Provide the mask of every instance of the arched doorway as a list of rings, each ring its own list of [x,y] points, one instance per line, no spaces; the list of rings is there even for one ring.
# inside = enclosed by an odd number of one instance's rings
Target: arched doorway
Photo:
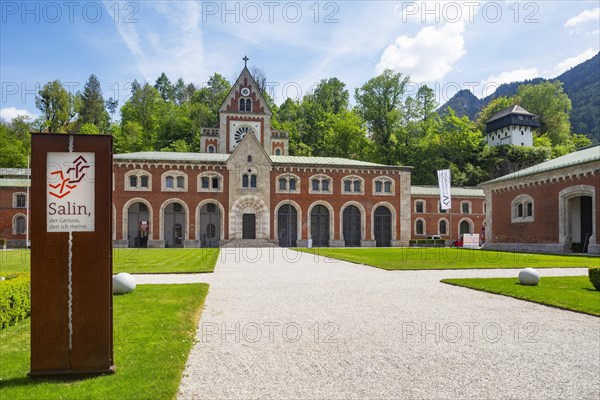
[[[387,207],[383,206],[379,206],[374,213],[374,234],[377,247],[390,247],[391,245],[392,230],[391,211]]]
[[[569,216],[571,232],[570,233],[570,248],[573,252],[582,253],[587,252],[588,246],[593,233],[593,204],[591,196],[579,196],[568,199]]]
[[[217,204],[213,203],[207,203],[200,208],[198,228],[198,238],[200,239],[202,247],[207,247],[214,248],[219,247],[221,232],[221,213]]]
[[[128,207],[127,216],[127,231],[128,247],[133,248],[143,248],[147,247],[150,227],[149,214],[148,206],[144,203],[140,202],[135,202]]]
[[[471,231],[471,228],[469,222],[466,220],[464,220],[460,223],[459,228],[459,233],[460,235],[473,233]]]
[[[323,205],[318,204],[311,211],[311,237],[313,241],[313,247],[325,247],[329,246],[330,234],[329,236],[330,228],[330,217],[329,210]]]
[[[295,247],[297,242],[298,213],[295,207],[289,204],[285,204],[279,208],[277,221],[279,245],[282,247]]]
[[[361,238],[361,215],[360,211],[357,207],[353,205],[349,205],[344,209],[343,214],[343,235],[346,247],[356,247],[360,246]]]
[[[182,204],[177,202],[175,202],[168,205],[164,210],[164,214],[163,218],[164,224],[164,235],[165,247],[183,247],[186,229],[186,214]]]

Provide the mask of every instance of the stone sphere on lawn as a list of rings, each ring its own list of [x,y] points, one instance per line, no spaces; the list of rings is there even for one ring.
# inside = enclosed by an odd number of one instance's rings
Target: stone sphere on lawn
[[[534,286],[538,284],[540,280],[540,275],[538,271],[532,268],[526,268],[520,271],[518,276],[520,284]]]
[[[135,279],[131,274],[127,273],[120,273],[113,276],[113,294],[124,294],[132,292],[136,288],[136,284]]]

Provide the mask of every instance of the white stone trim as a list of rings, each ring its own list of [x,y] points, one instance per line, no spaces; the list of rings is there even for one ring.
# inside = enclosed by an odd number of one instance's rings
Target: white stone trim
[[[13,196],[12,200],[13,200],[12,204],[12,208],[19,209],[27,209],[28,207],[28,202],[27,193],[25,192],[15,192],[14,194],[13,192]],[[25,206],[23,207],[17,207],[17,197],[21,195],[25,197]]]
[[[263,239],[268,240],[270,237],[270,216],[268,208],[264,201],[256,195],[244,195],[237,199],[230,207],[229,222],[229,239],[242,239],[243,231],[243,221],[242,215],[247,211],[253,211],[256,215],[256,239]]]
[[[339,224],[340,240],[344,240],[343,233],[343,215],[345,208],[351,205],[356,206],[359,210],[361,214],[360,218],[361,220],[361,240],[366,240],[366,211],[364,207],[360,202],[354,201],[348,201],[342,205],[339,211]]]
[[[416,214],[425,214],[427,211],[426,204],[427,204],[426,200],[421,198],[416,198],[418,199],[414,199],[413,204],[413,213]],[[421,202],[423,203],[423,211],[421,212],[417,212],[417,203],[418,203]]]
[[[535,214],[535,203],[533,197],[527,194],[520,194],[514,198],[511,203],[511,222],[514,223],[533,222]],[[532,215],[527,217],[526,207],[527,202],[532,204]],[[523,207],[523,216],[519,217],[518,214],[518,206],[520,203]]]
[[[462,223],[466,221],[469,225],[469,229],[470,233],[475,233],[474,229],[474,225],[473,221],[469,218],[467,217],[463,217],[465,218],[460,219],[457,225],[457,237],[460,237],[460,227]]]
[[[177,170],[169,170],[162,173],[161,178],[161,191],[166,192],[188,192],[188,175],[184,172]],[[174,188],[166,188],[166,177],[172,176],[174,180]],[[177,188],[177,177],[184,177],[184,188]]]
[[[221,173],[214,171],[205,171],[197,176],[197,192],[201,192],[205,193],[209,192],[223,192],[224,182],[223,176]],[[202,188],[201,182],[203,177],[209,178],[209,189]],[[212,179],[216,177],[219,181],[219,185],[218,189],[212,188]]]
[[[419,217],[414,220],[413,229],[414,236],[426,236],[427,231],[426,228],[426,222],[424,218],[420,217]],[[422,222],[423,226],[423,233],[418,233],[417,230],[417,224],[419,221]]]
[[[26,234],[27,226],[27,216],[22,213],[18,213],[13,216],[12,221],[12,234],[15,235],[22,235]],[[22,217],[25,221],[25,231],[21,233],[17,231],[17,219],[19,218]]]
[[[286,193],[295,194],[301,194],[301,180],[299,176],[291,173],[286,173],[279,174],[275,179],[275,193],[288,194]],[[289,183],[290,178],[296,178],[296,190],[289,190]],[[287,190],[280,190],[279,185],[279,179],[286,179],[286,185],[288,188]],[[331,183],[330,186],[331,188]]]
[[[443,235],[449,235],[450,231],[451,231],[451,227],[448,219],[444,217],[440,218],[439,218],[437,222],[437,229],[438,235],[442,236]],[[446,232],[444,233],[441,232],[440,228],[440,224],[443,220],[446,224]]]
[[[170,198],[163,202],[160,207],[159,213],[159,240],[165,240],[164,235],[164,213],[167,206],[173,203],[180,203],[183,207],[185,215],[185,229],[184,236],[181,240],[189,240],[190,236],[189,235],[189,230],[190,226],[189,219],[189,208],[187,204],[183,200],[176,198]]]
[[[330,228],[329,240],[335,240],[334,233],[334,229],[335,225],[334,224],[335,214],[334,209],[328,201],[318,200],[312,203],[309,207],[307,213],[307,234],[308,238],[312,238],[311,220],[311,216],[312,210],[315,206],[319,205],[323,205],[328,209],[329,213],[329,230]]]
[[[124,175],[124,191],[143,191],[148,192],[152,191],[152,174],[148,171],[141,169],[136,169],[128,171]],[[138,187],[130,187],[130,176],[136,176],[138,181]],[[142,188],[141,186],[141,176],[148,176],[148,188]]]
[[[460,214],[464,214],[468,215],[473,214],[473,206],[471,201],[467,200],[461,200],[460,205]],[[464,212],[463,210],[463,206],[464,204],[468,204],[468,208],[467,212]]]
[[[139,202],[145,204],[148,208],[149,220],[150,228],[148,234],[148,240],[153,240],[153,209],[150,203],[146,199],[140,198],[132,198],[125,203],[122,210],[122,233],[121,240],[128,240],[127,236],[128,230],[128,208],[133,204]]]
[[[320,173],[321,174],[316,174],[311,176],[308,180],[308,193],[311,194],[324,194],[328,195],[333,194],[333,179],[328,175]],[[319,179],[320,183],[319,184],[320,189],[318,191],[314,191],[312,187],[312,183],[313,179]],[[329,180],[329,190],[327,191],[322,191],[322,181],[325,179]]]
[[[560,191],[558,196],[559,206],[559,243],[565,247],[571,245],[571,221],[568,203],[570,199],[583,196],[591,196],[592,200],[592,235],[589,240],[589,245],[596,245],[597,230],[596,221],[597,212],[596,195],[596,187],[589,185],[574,185]]]
[[[379,176],[381,177],[374,178],[372,181],[372,194],[378,196],[394,196],[395,194],[395,180],[389,177],[385,176]],[[376,192],[376,183],[381,181],[382,185],[382,192]],[[385,192],[385,182],[390,182],[391,184],[391,192]]]
[[[397,226],[396,221],[397,217],[396,208],[390,203],[386,201],[382,201],[374,205],[371,210],[371,236],[372,240],[375,240],[374,230],[374,226],[375,210],[380,206],[385,206],[390,210],[392,219],[391,224],[391,239],[392,241],[396,240],[396,234]]]
[[[297,240],[302,240],[302,210],[299,204],[292,200],[284,200],[279,202],[276,206],[274,210],[273,218],[274,224],[273,223],[274,229],[274,234],[273,236],[276,241],[279,237],[278,226],[278,212],[281,207],[288,204],[294,206],[297,212],[297,219],[298,217],[297,226]]]
[[[340,193],[344,195],[364,195],[365,193],[365,179],[357,175],[347,175],[342,178],[340,184]],[[351,186],[352,191],[349,192],[344,190],[345,182],[350,179],[352,183]],[[354,181],[356,181],[357,180],[361,181],[360,182],[360,191],[358,192],[354,191]]]
[[[225,220],[225,210],[221,202],[216,199],[211,198],[203,200],[197,204],[195,212],[195,224],[194,228],[195,232],[195,239],[200,241],[200,234],[201,236],[200,227],[200,212],[202,207],[207,204],[216,204],[219,209],[220,217],[220,222],[219,232],[220,240],[224,240],[225,230],[224,222]]]

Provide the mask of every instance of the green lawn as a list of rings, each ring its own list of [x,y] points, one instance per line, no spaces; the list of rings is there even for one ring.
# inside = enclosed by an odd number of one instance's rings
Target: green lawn
[[[37,378],[33,379],[28,378],[30,349],[29,342],[29,319],[0,332],[0,399],[174,399],[176,394],[188,354],[194,341],[195,333],[201,308],[208,291],[208,284],[187,284],[183,285],[140,285],[133,293],[114,297],[114,349],[116,374],[69,382]]]
[[[190,273],[213,272],[219,253],[219,249],[208,248],[196,249],[130,249],[114,248],[113,253],[113,273],[123,272],[136,273]],[[30,250],[24,249],[16,249],[14,250],[0,251],[0,273],[29,272],[30,266]]]
[[[502,252],[494,251],[448,248],[343,248],[298,248],[297,250],[330,258],[338,259],[372,266],[388,270],[415,270],[438,269],[473,269],[520,268],[531,267],[535,268],[574,267],[588,267],[600,264],[600,257],[588,257],[572,255],[554,255]]]
[[[587,276],[572,276],[570,277],[542,277],[538,286],[527,286],[519,284],[517,278],[481,278],[459,279],[445,279],[441,282],[507,296],[564,309],[600,316],[600,291],[596,291]]]

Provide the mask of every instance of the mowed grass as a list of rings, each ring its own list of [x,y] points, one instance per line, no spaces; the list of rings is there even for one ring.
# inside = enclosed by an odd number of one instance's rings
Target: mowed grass
[[[130,249],[114,248],[113,253],[113,273],[126,272],[139,274],[148,273],[198,273],[213,272],[219,253],[219,249],[212,248],[190,249]],[[30,272],[30,249],[15,249],[13,250],[0,251],[0,273]]]
[[[201,308],[208,291],[208,284],[188,284],[184,285],[140,285],[133,293],[114,297],[114,353],[116,369],[116,374],[66,382],[42,378],[27,378],[30,367],[30,326],[29,319],[0,332],[0,399],[171,399],[175,398],[187,357],[193,343]]]
[[[472,269],[523,268],[527,267],[538,268],[554,268],[587,267],[600,265],[600,257],[589,257],[573,255],[555,255],[503,252],[494,251],[448,248],[315,248],[311,249],[303,248],[297,248],[296,250],[330,258],[343,260],[389,270],[424,270],[447,269]]]
[[[527,286],[519,284],[517,278],[480,278],[458,279],[445,279],[441,282],[449,284],[512,297],[546,305],[593,315],[600,316],[600,291],[596,291],[587,276],[574,276],[570,277],[542,277],[537,286]]]

